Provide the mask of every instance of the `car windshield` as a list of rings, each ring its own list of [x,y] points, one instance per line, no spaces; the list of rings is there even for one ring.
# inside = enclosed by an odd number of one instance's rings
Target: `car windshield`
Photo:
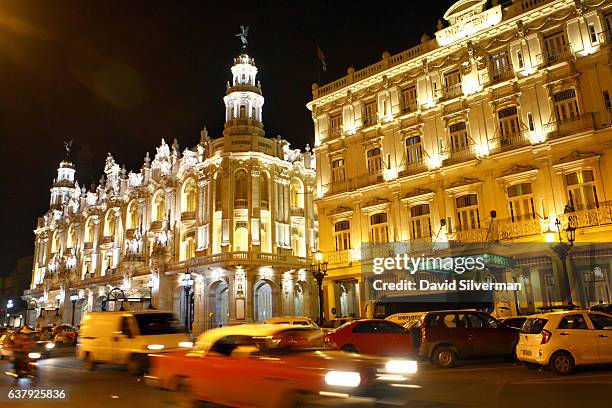
[[[156,335],[180,333],[185,332],[183,327],[171,313],[148,313],[144,314],[136,314],[135,316],[139,329],[141,335]]]
[[[528,318],[523,325],[520,332],[526,334],[539,334],[542,330],[548,321],[547,319],[539,318]]]

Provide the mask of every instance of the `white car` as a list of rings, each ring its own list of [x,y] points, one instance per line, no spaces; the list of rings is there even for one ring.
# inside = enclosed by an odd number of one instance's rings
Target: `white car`
[[[583,310],[573,310],[547,313],[529,316],[520,331],[519,342],[516,347],[517,358],[531,367],[546,366],[558,374],[564,375],[569,373],[578,365],[612,364],[612,316],[602,313]]]
[[[318,328],[318,326],[314,320],[308,317],[292,316],[285,316],[283,317],[277,317],[269,319],[263,322],[266,324],[285,324],[298,325],[316,328]]]

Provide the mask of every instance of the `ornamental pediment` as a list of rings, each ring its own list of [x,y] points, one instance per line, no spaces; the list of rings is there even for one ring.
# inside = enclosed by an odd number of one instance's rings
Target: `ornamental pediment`
[[[389,200],[378,197],[375,198],[367,202],[362,206],[362,210],[366,212],[378,211],[386,209],[390,207],[390,202]]]
[[[353,212],[353,209],[349,207],[343,206],[338,206],[328,212],[327,215],[328,216],[332,217],[351,216]]]
[[[462,177],[457,180],[449,185],[446,190],[464,186],[478,183],[482,183],[482,181],[478,179],[469,177]]]

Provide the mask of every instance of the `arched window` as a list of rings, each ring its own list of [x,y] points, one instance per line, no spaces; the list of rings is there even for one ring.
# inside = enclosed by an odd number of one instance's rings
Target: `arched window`
[[[304,208],[304,197],[302,185],[301,181],[297,179],[292,179],[290,187],[290,204],[292,208]]]
[[[74,247],[76,244],[76,231],[73,226],[70,226],[68,231],[67,238],[67,243],[66,247],[69,248],[74,248]]]
[[[235,174],[234,203],[234,208],[248,208],[248,173],[243,169],[239,169]]]
[[[216,175],[215,180],[215,211],[221,211],[222,205],[222,176],[220,172],[219,171]]]
[[[181,201],[181,207],[183,212],[187,212],[196,211],[197,205],[197,186],[195,180],[190,177],[183,185]]]
[[[375,243],[384,243],[389,242],[387,213],[378,213],[370,216],[370,242]]]
[[[531,219],[535,218],[535,210],[531,183],[521,183],[508,187],[507,192],[509,201],[510,213],[512,222],[514,222]]]
[[[163,221],[165,217],[165,192],[162,190],[160,190],[153,196],[152,221]]]
[[[410,209],[411,239],[420,239],[426,237],[431,237],[432,234],[431,230],[430,209],[428,204],[421,204],[413,206]]]
[[[251,112],[251,118],[255,120],[258,120],[257,116],[257,112],[255,107],[252,107]]]
[[[87,222],[86,229],[86,242],[93,243],[93,242],[95,238],[95,225],[94,221],[91,217]]]
[[[351,249],[351,244],[350,223],[347,219],[342,221],[339,221],[334,224],[334,229],[335,245],[336,251],[341,251]]]
[[[139,223],[138,210],[138,203],[135,199],[129,204],[128,208],[127,219],[127,228],[130,229],[136,229]]]
[[[57,253],[60,249],[60,235],[58,231],[55,231],[53,235],[51,246],[51,253]]]
[[[114,209],[113,211],[112,209],[107,211],[105,219],[104,232],[104,236],[114,236],[115,232],[115,220]]]
[[[238,117],[242,118],[246,118],[246,106],[242,105],[240,105],[240,116]]]
[[[260,207],[266,209],[268,209],[269,198],[268,195],[268,177],[266,173],[261,171],[260,176],[260,184],[259,188],[260,198]]]

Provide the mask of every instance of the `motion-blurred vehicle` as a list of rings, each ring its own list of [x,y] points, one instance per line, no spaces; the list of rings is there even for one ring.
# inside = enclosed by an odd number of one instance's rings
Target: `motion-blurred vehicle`
[[[71,325],[67,324],[60,324],[62,325],[55,326],[52,332],[52,337],[55,343],[72,344],[76,343],[77,333],[76,328]]]
[[[527,316],[509,316],[511,317],[507,317],[499,318],[499,321],[506,325],[506,326],[517,329],[521,329],[523,325],[527,318]]]
[[[608,303],[601,303],[603,304],[599,304],[591,306],[589,310],[594,311],[606,313],[612,315],[612,304]]]
[[[21,378],[29,378],[31,381],[36,382],[38,378],[37,360],[42,357],[41,353],[33,351],[33,352],[26,353],[23,357],[16,360],[13,375],[16,382]]]
[[[52,351],[55,347],[55,343],[51,341],[40,340],[40,334],[37,332],[28,330],[27,334],[33,343],[33,347],[32,351],[40,354],[40,359],[49,357]],[[13,356],[12,348],[14,337],[18,331],[11,330],[4,333],[0,338],[0,359],[11,359]]]
[[[193,343],[189,335],[171,312],[152,311],[122,312],[90,312],[83,319],[77,342],[77,355],[85,364],[86,369],[93,370],[97,363],[107,363],[127,365],[129,373],[139,375],[148,368],[148,354],[153,352],[158,353],[175,351],[184,348],[191,348]]]
[[[516,349],[517,358],[531,367],[548,366],[551,370],[560,375],[565,375],[571,373],[575,367],[581,365],[612,364],[612,316],[599,312],[572,310],[534,315],[529,317],[524,324],[520,332],[520,339]]]
[[[290,316],[286,316],[282,317],[277,317],[266,320],[263,324],[286,324],[307,326],[309,327],[318,328],[317,323],[312,319],[308,317]]]
[[[324,349],[321,330],[301,326],[247,324],[213,329],[200,335],[193,350],[182,352],[151,355],[150,375],[145,377],[148,384],[175,391],[176,406],[196,406],[199,401],[229,406],[248,407],[342,406],[346,404],[371,404],[381,400],[398,403],[405,403],[407,382],[417,370],[417,361],[405,359],[389,359],[345,353],[335,350]]]
[[[0,337],[0,360],[4,359],[8,359],[12,356],[12,352],[10,348],[13,331],[7,331],[5,332]]]
[[[357,320],[361,320],[361,318],[347,317],[338,317],[328,320],[327,320],[323,323],[322,327],[324,331],[328,332],[341,326],[349,322],[352,322]]]
[[[44,341],[54,340],[53,339],[53,332],[55,328],[55,325],[46,325],[48,326],[44,326],[37,329],[36,330],[39,334],[40,339]]]
[[[365,319],[346,323],[338,328],[327,333],[325,339],[331,347],[347,352],[386,356],[402,356],[411,355],[413,351],[411,335],[398,324],[386,320],[378,319]]]
[[[447,368],[454,366],[457,360],[477,357],[504,356],[513,357],[515,347],[518,341],[519,330],[508,327],[486,313],[477,311],[462,311],[451,310],[447,311],[426,312],[421,320],[419,355],[426,357],[434,364],[440,367]]]

